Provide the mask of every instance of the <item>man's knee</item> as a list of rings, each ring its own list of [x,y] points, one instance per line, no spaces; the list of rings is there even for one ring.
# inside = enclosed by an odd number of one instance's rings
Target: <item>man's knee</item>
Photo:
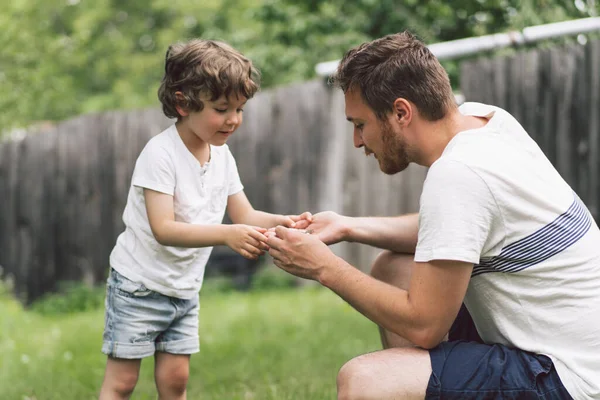
[[[343,365],[338,374],[337,379],[337,395],[338,400],[350,400],[357,399],[357,396],[360,392],[358,388],[360,384],[355,379],[355,377],[360,376],[359,367],[355,365],[355,360],[353,359]]]
[[[338,400],[370,400],[413,399],[425,397],[428,381],[431,375],[431,363],[429,353],[423,349],[409,348],[396,348],[362,355],[355,358],[346,363],[339,371],[337,380]]]
[[[371,276],[378,280],[383,281],[398,286],[407,286],[409,281],[412,270],[414,258],[413,254],[396,253],[388,250],[384,250],[376,258],[371,269]]]
[[[374,382],[369,378],[370,372],[369,365],[364,356],[359,356],[345,363],[340,370],[337,377],[337,386],[338,400],[362,400],[374,398],[369,395],[373,392],[370,387]]]

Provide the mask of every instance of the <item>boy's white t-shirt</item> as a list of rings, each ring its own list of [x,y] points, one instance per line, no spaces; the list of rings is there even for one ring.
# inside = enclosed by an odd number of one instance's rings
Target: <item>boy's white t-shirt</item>
[[[600,231],[586,207],[554,168],[538,146],[510,114],[499,108],[477,103],[465,103],[459,109],[465,115],[492,116],[485,127],[461,132],[450,141],[442,155],[429,169],[421,197],[418,240],[415,261],[424,262],[440,259],[464,261],[475,264],[464,302],[472,316],[481,338],[487,343],[498,343],[550,357],[565,387],[574,399],[600,399]]]
[[[175,126],[175,124],[151,139],[146,145],[137,159],[123,217],[125,231],[121,233],[110,256],[110,266],[129,279],[142,284],[147,288],[168,296],[186,299],[194,297],[201,288],[206,264],[213,247],[189,248],[163,246],[157,242],[152,233],[148,220],[143,191],[146,188],[173,196],[175,220],[191,224],[212,225],[222,223],[227,203],[228,196],[235,194],[243,190],[235,161],[227,145],[210,147],[210,161],[202,166],[187,148],[181,139]]]

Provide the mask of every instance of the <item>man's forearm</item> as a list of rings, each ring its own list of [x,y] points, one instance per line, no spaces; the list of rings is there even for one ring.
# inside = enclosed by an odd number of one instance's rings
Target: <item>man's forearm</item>
[[[357,269],[340,258],[337,258],[337,265],[324,271],[319,278],[319,282],[337,294],[363,315],[380,326],[403,337],[418,346],[429,347],[429,328],[412,305],[407,291],[375,279]]]
[[[402,253],[414,253],[416,248],[418,232],[418,213],[413,214],[408,214],[396,217],[364,217],[350,218],[348,222],[347,241],[362,243],[376,247]]]

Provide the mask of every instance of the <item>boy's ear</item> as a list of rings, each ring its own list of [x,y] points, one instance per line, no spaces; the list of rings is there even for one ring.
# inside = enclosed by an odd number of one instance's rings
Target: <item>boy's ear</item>
[[[176,105],[175,107],[177,111],[181,117],[185,117],[189,115],[188,109],[181,106],[186,103],[186,101],[185,97],[181,91],[176,91],[178,92],[175,92]]]

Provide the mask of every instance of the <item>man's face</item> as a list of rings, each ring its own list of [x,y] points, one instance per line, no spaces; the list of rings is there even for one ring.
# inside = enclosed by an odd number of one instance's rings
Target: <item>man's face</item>
[[[388,120],[383,121],[379,120],[371,109],[363,100],[359,90],[349,90],[345,92],[346,113],[347,119],[354,124],[353,140],[356,148],[364,147],[366,156],[373,154],[378,161],[381,171],[390,175],[400,172],[407,168],[410,162],[407,150],[407,146],[402,133],[399,128],[394,128]]]
[[[391,124],[387,121],[379,121],[383,146],[381,154],[378,158],[380,168],[385,174],[392,175],[405,170],[409,165],[408,149],[401,131],[395,132]]]

